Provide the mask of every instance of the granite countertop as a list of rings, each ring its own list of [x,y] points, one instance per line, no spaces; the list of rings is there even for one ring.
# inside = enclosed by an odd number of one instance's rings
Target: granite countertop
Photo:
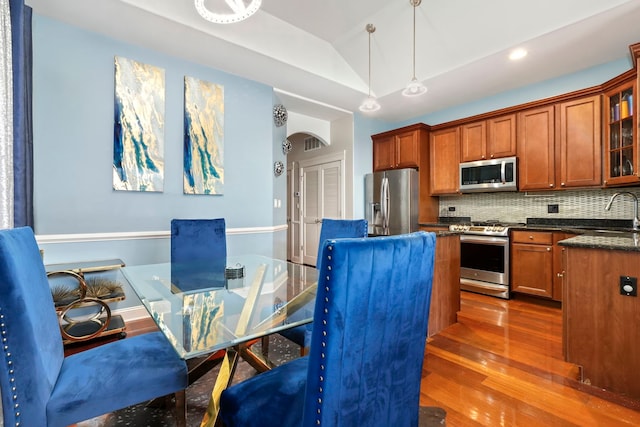
[[[558,242],[560,246],[611,250],[640,251],[640,232],[634,232],[631,220],[611,219],[534,218],[527,218],[526,224],[511,226],[511,230],[554,231],[560,231],[579,235]],[[440,217],[437,223],[420,223],[421,226],[445,227],[453,223],[470,223],[471,219],[467,217]],[[436,231],[437,236],[443,236],[461,233],[444,231]]]
[[[640,252],[640,233],[621,232],[619,233],[585,234],[566,239],[558,242],[558,245],[568,247],[612,250],[635,251]]]

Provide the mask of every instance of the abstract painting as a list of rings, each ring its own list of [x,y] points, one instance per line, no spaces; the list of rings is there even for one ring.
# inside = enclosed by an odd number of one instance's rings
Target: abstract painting
[[[224,87],[220,85],[185,76],[184,85],[184,170],[183,189],[185,194],[196,194],[223,195],[224,173],[223,159],[224,145]]]
[[[127,191],[162,192],[164,181],[165,74],[163,69],[121,57],[115,56],[115,97],[113,179],[113,189]]]

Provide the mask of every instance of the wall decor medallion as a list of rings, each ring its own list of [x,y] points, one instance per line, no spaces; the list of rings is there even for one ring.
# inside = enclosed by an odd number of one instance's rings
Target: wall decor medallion
[[[277,127],[281,127],[282,126],[287,122],[288,114],[285,106],[281,104],[278,104],[273,107],[273,116],[274,122]]]
[[[291,151],[293,147],[291,141],[287,140],[289,139],[284,139],[282,143],[282,148],[283,154],[287,154]]]
[[[283,173],[284,169],[284,165],[283,162],[279,161],[276,161],[274,164],[274,174],[277,178],[279,176]]]

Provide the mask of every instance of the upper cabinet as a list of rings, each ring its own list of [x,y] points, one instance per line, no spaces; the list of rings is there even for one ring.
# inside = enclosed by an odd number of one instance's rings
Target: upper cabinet
[[[516,114],[510,114],[502,116],[467,124],[460,125],[461,143],[461,161],[464,162],[513,156],[516,154]]]
[[[638,148],[637,121],[636,106],[634,102],[637,91],[637,83],[634,75],[619,83],[605,92],[605,112],[604,116],[605,140],[605,155],[604,178],[606,186],[627,185],[639,183],[638,170]]]
[[[420,164],[420,154],[422,146],[426,146],[428,134],[427,127],[422,124],[418,124],[378,134],[372,136],[373,146],[373,171],[379,171],[403,168],[419,168]]]
[[[547,190],[601,186],[602,181],[601,128],[601,95],[595,95],[565,101],[519,112],[518,116],[517,151],[519,163],[519,190],[524,191]]]
[[[601,125],[601,94],[562,102],[557,105],[558,113],[556,117],[558,130],[557,135],[557,141],[559,145],[559,152],[556,156],[556,162],[559,162],[559,176],[556,181],[560,183],[560,188],[600,187],[602,183],[602,148]]]
[[[459,126],[453,127],[431,132],[430,137],[430,155],[431,195],[454,194],[458,193],[459,181],[460,146],[459,131]]]
[[[519,176],[518,176],[520,191],[551,189],[555,188],[555,134],[554,130],[555,112],[553,105],[539,108],[531,109],[518,113],[518,132],[517,147]]]

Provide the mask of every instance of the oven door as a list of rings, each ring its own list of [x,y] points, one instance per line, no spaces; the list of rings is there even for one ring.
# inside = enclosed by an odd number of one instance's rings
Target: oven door
[[[464,235],[460,237],[461,251],[461,289],[505,298],[509,298],[509,241],[508,237],[497,236]]]

